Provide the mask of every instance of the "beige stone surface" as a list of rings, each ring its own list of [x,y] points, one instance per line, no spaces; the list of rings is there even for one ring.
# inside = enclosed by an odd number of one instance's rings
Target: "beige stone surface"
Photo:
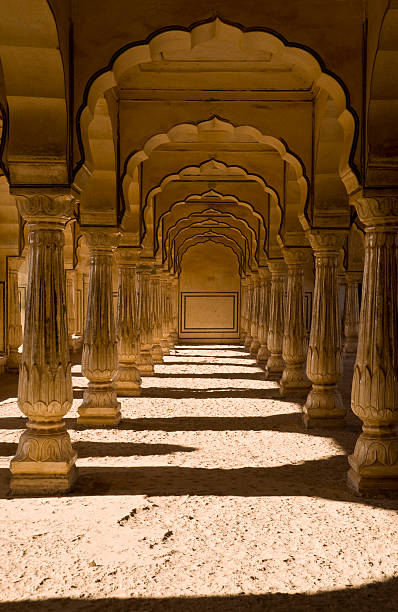
[[[51,498],[11,498],[8,493],[8,464],[24,424],[15,402],[15,377],[2,377],[0,413],[0,516],[2,527],[0,538],[0,610],[74,610],[189,611],[338,610],[392,610],[398,587],[398,504],[395,500],[361,499],[346,490],[347,453],[353,449],[360,424],[352,414],[346,431],[303,430],[298,404],[281,400],[277,383],[264,380],[264,373],[239,347],[199,347],[189,348],[177,347],[177,353],[165,358],[165,365],[155,366],[155,376],[143,379],[143,397],[122,399],[123,420],[117,429],[76,430],[77,405],[87,381],[80,375],[79,366],[73,366],[74,406],[66,421],[74,445],[78,452],[79,480],[73,493]],[[342,394],[347,404],[350,386],[350,363],[346,363]],[[30,603],[11,604],[19,599]]]

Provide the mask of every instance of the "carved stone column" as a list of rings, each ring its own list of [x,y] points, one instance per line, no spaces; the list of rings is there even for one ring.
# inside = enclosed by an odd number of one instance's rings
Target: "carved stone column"
[[[8,333],[9,353],[6,367],[9,372],[18,372],[21,361],[21,354],[18,350],[22,343],[21,309],[18,292],[18,272],[21,266],[24,261],[24,257],[10,257],[8,260]]]
[[[118,282],[117,323],[118,353],[118,373],[116,383],[117,394],[123,396],[137,396],[141,394],[141,376],[135,364],[139,349],[139,327],[136,284],[136,271],[137,249],[119,247],[116,253],[116,257],[118,268]]]
[[[160,283],[162,306],[162,328],[160,342],[161,347],[164,355],[170,355],[170,349],[168,340],[169,328],[168,298],[168,280],[167,278],[168,272],[163,269],[163,273],[160,279]]]
[[[172,339],[174,347],[178,342],[178,279],[173,277],[171,286],[172,296],[172,330],[170,335]]]
[[[285,366],[280,383],[280,395],[306,395],[312,386],[305,373],[307,353],[307,343],[304,313],[304,265],[309,261],[312,251],[308,248],[282,248],[284,259],[288,267],[287,294],[282,354]]]
[[[359,302],[358,286],[362,279],[362,272],[357,272],[347,271],[346,276],[346,289],[344,313],[344,341],[343,354],[346,356],[355,356],[357,349],[359,325],[359,319],[360,315]]]
[[[167,341],[169,349],[174,349],[174,342],[172,333],[173,331],[173,284],[171,279],[169,276],[167,283],[167,337]]]
[[[71,363],[69,358],[63,251],[65,225],[73,217],[73,198],[68,195],[53,195],[41,194],[17,198],[19,212],[27,222],[29,250],[29,267],[26,303],[23,351],[19,377],[18,404],[21,411],[28,417],[27,429],[21,436],[15,457],[11,461],[11,491],[15,494],[38,494],[60,493],[69,490],[76,477],[76,453],[72,448],[63,418],[72,405]]]
[[[245,338],[244,349],[249,352],[251,347],[251,344],[253,340],[251,333],[252,309],[253,301],[253,280],[249,277],[246,283],[246,292],[247,296],[246,305],[246,316],[247,330],[247,334]]]
[[[65,271],[66,277],[66,297],[67,309],[68,331],[69,346],[71,350],[74,350],[74,338],[76,331],[76,303],[75,305],[76,297],[76,271],[73,269],[69,269]]]
[[[153,326],[152,299],[150,291],[150,283],[152,268],[150,264],[140,260],[136,270],[137,274],[138,298],[138,308],[140,327],[140,351],[138,357],[137,364],[139,371],[142,376],[154,376],[154,365],[151,352],[153,341]]]
[[[349,485],[361,494],[374,495],[398,489],[398,367],[398,197],[366,197],[360,196],[355,202],[359,217],[366,227],[364,272],[357,355],[354,370],[351,405],[353,411],[363,422],[363,432],[358,439],[354,452],[349,459],[351,468],[348,475]]]
[[[286,266],[283,260],[269,260],[268,265],[271,275],[271,286],[270,309],[269,327],[268,336],[268,348],[270,352],[270,356],[267,363],[266,370],[268,376],[279,378],[284,369],[284,362],[282,356],[284,321],[284,295],[286,272]]]
[[[257,354],[257,364],[261,367],[265,367],[269,358],[270,354],[268,347],[269,315],[270,292],[271,276],[267,268],[260,271],[261,277],[260,302],[259,307],[259,335],[260,347]]]
[[[247,295],[246,278],[242,277],[241,281],[240,300],[240,342],[244,345],[247,332],[247,324],[246,307]]]
[[[307,374],[313,385],[303,410],[304,414],[303,419],[305,426],[337,427],[343,425],[346,412],[340,393],[336,385],[341,375],[342,365],[341,327],[338,288],[338,275],[339,253],[342,247],[346,233],[342,230],[313,230],[307,234],[315,255],[315,282],[310,339],[307,357]]]
[[[259,319],[260,298],[261,286],[261,281],[258,271],[254,277],[253,286],[252,309],[251,331],[252,341],[250,347],[250,353],[251,357],[257,358],[257,354],[261,344],[258,337]]]
[[[163,363],[163,351],[160,342],[162,331],[162,320],[164,315],[162,307],[163,306],[161,294],[160,279],[159,275],[161,271],[155,269],[151,271],[150,284],[150,288],[152,303],[153,328],[153,333],[151,353],[154,365]]]
[[[78,410],[79,414],[78,423],[85,426],[116,426],[121,420],[120,404],[117,400],[117,395],[115,383],[118,367],[117,343],[113,305],[112,273],[113,255],[119,241],[120,235],[118,229],[99,227],[82,230],[90,253],[89,289],[86,319],[83,342],[82,363],[82,373],[89,380],[88,387],[83,394],[83,401]]]

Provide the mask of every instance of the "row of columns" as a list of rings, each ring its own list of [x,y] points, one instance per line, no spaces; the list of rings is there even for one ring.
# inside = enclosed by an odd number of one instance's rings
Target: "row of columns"
[[[73,214],[73,201],[69,195],[43,194],[17,198],[20,212],[27,222],[29,238],[29,274],[26,303],[25,331],[18,394],[19,408],[28,417],[27,429],[21,436],[16,455],[11,462],[11,488],[14,493],[52,493],[68,490],[76,477],[75,456],[63,418],[72,405],[71,364],[69,354],[63,251],[65,225]],[[396,289],[398,280],[398,200],[392,197],[361,197],[356,202],[358,213],[366,228],[365,261],[359,337],[353,381],[352,408],[365,425],[350,460],[349,484],[358,492],[368,494],[398,488],[398,437],[396,427],[398,417],[398,298]],[[139,374],[153,372],[152,348],[155,340],[154,354],[159,354],[159,343],[163,353],[173,342],[176,291],[172,291],[171,281],[149,264],[119,255],[118,335],[115,329],[112,300],[112,258],[118,242],[118,231],[105,230],[85,231],[90,253],[89,295],[83,349],[83,372],[90,381],[79,410],[79,422],[88,425],[114,425],[120,420],[120,408],[117,398],[117,373],[123,372],[119,384],[135,394],[139,393]],[[269,376],[282,376],[282,394],[308,386],[304,372],[305,352],[305,333],[303,309],[303,268],[306,258],[292,249],[284,249],[284,261],[270,262],[270,270],[247,282],[243,320],[247,332],[246,347],[257,351],[266,366]],[[315,257],[316,272],[311,332],[307,355],[306,374],[312,386],[303,409],[305,425],[340,425],[344,416],[344,409],[336,385],[340,374],[342,347],[338,298],[338,260],[344,232],[311,231],[309,238]],[[346,307],[347,328],[353,341],[357,310],[353,277]],[[283,304],[287,264],[287,308]],[[163,310],[163,317],[153,316],[153,308]],[[151,300],[158,290],[161,296],[154,305]],[[121,366],[118,370],[118,342]],[[153,337],[154,321],[157,329]]]
[[[27,429],[21,436],[16,455],[10,463],[12,493],[55,493],[68,490],[76,478],[76,453],[72,448],[63,418],[72,406],[72,382],[69,350],[68,315],[73,309],[73,275],[65,275],[63,253],[65,226],[73,216],[73,197],[66,195],[40,194],[17,198],[19,211],[27,223],[29,250],[29,266],[25,316],[25,330],[20,370],[18,397],[19,408],[28,417]],[[118,247],[120,232],[111,228],[85,228],[84,233],[90,256],[88,296],[82,355],[82,373],[89,380],[78,413],[78,424],[85,426],[116,426],[121,418],[119,395],[138,396],[141,390],[141,375],[154,375],[154,362],[159,362],[177,340],[176,322],[177,287],[169,275],[149,262],[139,261],[138,249]],[[112,271],[115,251],[118,271],[117,321],[114,317]],[[18,292],[17,266],[10,291]],[[20,336],[14,340],[11,336],[11,348],[20,347]],[[15,314],[16,336],[18,322]]]

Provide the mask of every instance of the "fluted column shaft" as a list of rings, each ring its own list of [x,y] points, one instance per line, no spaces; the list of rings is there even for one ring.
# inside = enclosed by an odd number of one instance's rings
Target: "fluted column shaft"
[[[153,329],[153,333],[151,353],[154,365],[163,363],[163,351],[160,343],[162,332],[162,320],[164,315],[163,310],[159,273],[156,269],[152,271],[150,279],[150,288],[152,303]]]
[[[83,231],[90,253],[89,289],[86,319],[83,342],[82,361],[82,373],[89,380],[88,387],[83,394],[83,401],[78,410],[79,414],[78,423],[87,426],[115,426],[121,421],[120,404],[117,400],[117,395],[115,381],[118,369],[117,343],[113,305],[112,271],[113,255],[119,240],[119,231],[105,228],[92,228]]]
[[[153,323],[152,298],[150,290],[151,276],[152,269],[150,265],[143,262],[139,262],[136,270],[137,274],[138,298],[138,307],[140,327],[140,350],[137,362],[138,369],[142,376],[154,376],[154,365],[151,352],[153,341]]]
[[[245,351],[250,351],[251,345],[253,338],[251,334],[251,329],[253,298],[253,282],[251,278],[247,279],[246,290],[247,298],[246,305],[247,303],[246,311],[247,333],[245,340],[244,347]]]
[[[304,312],[304,265],[309,259],[311,252],[309,248],[282,248],[283,255],[288,267],[287,286],[287,293],[282,351],[282,355],[285,365],[280,384],[281,395],[306,395],[311,386],[306,374],[307,342]]]
[[[268,347],[270,354],[266,368],[267,375],[279,378],[283,371],[284,367],[284,362],[282,356],[284,321],[284,294],[286,274],[286,268],[285,263],[281,260],[275,260],[267,262],[271,273],[271,283],[270,312],[268,338]]]
[[[66,277],[66,295],[67,311],[68,329],[69,347],[73,350],[74,346],[74,342],[73,337],[76,332],[76,302],[75,298],[76,294],[76,272],[73,268],[65,271]]]
[[[259,317],[260,301],[261,283],[261,279],[258,273],[257,273],[254,280],[253,289],[252,315],[251,326],[251,330],[252,342],[250,346],[250,355],[255,358],[261,345],[258,335],[259,333]]]
[[[169,340],[168,342],[169,329],[168,292],[168,287],[167,272],[163,271],[161,278],[161,283],[160,285],[161,289],[162,311],[163,314],[162,319],[162,328],[160,342],[164,356],[170,354]]]
[[[242,277],[241,281],[240,300],[240,341],[244,344],[247,332],[246,308],[247,291],[246,288],[246,279]]]
[[[359,217],[366,227],[364,273],[357,355],[354,370],[351,404],[353,412],[363,421],[363,433],[359,436],[353,455],[348,459],[351,467],[348,476],[349,485],[362,495],[375,495],[398,489],[398,433],[396,425],[398,421],[398,214],[398,197],[359,197],[355,202]]]
[[[172,280],[172,330],[170,335],[173,342],[173,346],[177,345],[178,339],[178,279],[174,278]]]
[[[23,218],[27,221],[29,252],[29,267],[25,314],[24,339],[19,379],[18,404],[21,411],[28,417],[27,429],[21,436],[15,457],[11,461],[11,492],[18,494],[40,494],[59,493],[69,490],[76,477],[76,453],[72,448],[63,418],[72,405],[71,363],[69,357],[63,250],[65,225],[73,215],[73,199],[68,195],[40,195],[17,197],[18,208]]]
[[[117,325],[118,353],[118,373],[116,383],[117,394],[125,396],[138,396],[141,392],[141,378],[136,363],[140,343],[136,283],[136,253],[134,249],[124,248],[117,249],[118,279]]]
[[[13,257],[8,259],[8,334],[9,354],[7,360],[7,370],[11,372],[18,372],[21,359],[21,355],[18,350],[22,343],[21,309],[20,304],[18,290],[18,272],[24,260],[22,257]]]
[[[257,364],[262,367],[265,367],[270,355],[268,348],[269,315],[270,292],[271,276],[268,270],[261,270],[261,277],[260,299],[259,310],[259,337],[260,347],[257,354]]]
[[[308,236],[315,255],[315,282],[310,339],[307,357],[307,375],[313,385],[303,410],[303,420],[306,427],[320,426],[342,427],[346,412],[340,393],[337,388],[337,383],[341,375],[342,367],[342,347],[338,281],[339,258],[346,232],[342,231],[333,231],[322,230],[309,232]]]
[[[346,289],[344,313],[344,343],[343,354],[346,356],[355,356],[357,349],[359,326],[360,311],[359,304],[358,285],[362,278],[362,273],[354,272],[346,272]]]

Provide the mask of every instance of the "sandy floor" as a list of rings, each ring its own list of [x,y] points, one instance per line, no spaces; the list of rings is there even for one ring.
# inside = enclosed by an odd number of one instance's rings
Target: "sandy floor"
[[[394,610],[398,608],[398,501],[357,499],[346,489],[347,453],[352,451],[360,424],[351,414],[346,431],[305,431],[301,425],[299,404],[281,400],[276,382],[266,381],[263,372],[237,347],[181,347],[156,370],[156,377],[144,379],[142,399],[122,399],[123,422],[117,430],[77,430],[75,416],[86,381],[74,366],[75,402],[66,422],[79,456],[79,481],[73,493],[58,498],[12,499],[8,493],[8,465],[24,422],[17,410],[15,377],[7,376],[0,378],[0,612],[23,610],[217,611],[312,610]],[[348,366],[342,388],[347,404],[350,386]]]

